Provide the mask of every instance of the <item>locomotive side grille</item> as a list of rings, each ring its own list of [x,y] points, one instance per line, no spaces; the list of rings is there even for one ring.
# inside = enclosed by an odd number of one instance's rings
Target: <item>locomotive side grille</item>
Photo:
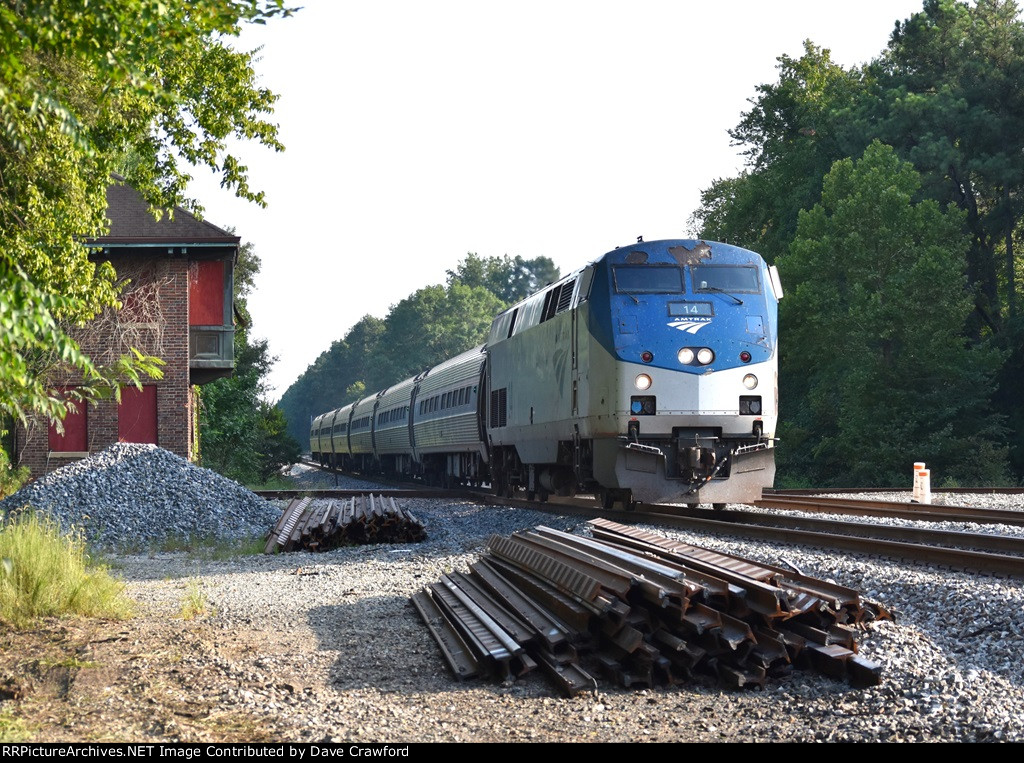
[[[546,294],[540,321],[542,323],[565,311],[571,306],[575,284],[577,279],[574,278],[549,290]]]
[[[564,283],[561,287],[561,291],[559,296],[556,310],[556,314],[562,312],[571,306],[574,288],[577,279],[573,279]]]
[[[507,388],[500,389],[491,391],[490,410],[490,427],[504,427],[507,423]]]

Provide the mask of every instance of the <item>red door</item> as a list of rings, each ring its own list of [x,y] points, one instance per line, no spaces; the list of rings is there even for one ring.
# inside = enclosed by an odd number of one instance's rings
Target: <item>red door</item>
[[[76,412],[69,411],[63,420],[63,434],[59,433],[54,423],[50,422],[48,437],[50,452],[88,452],[87,419],[87,403],[76,400],[73,404]]]
[[[131,387],[123,389],[121,401],[118,407],[118,440],[122,442],[157,444],[157,424],[156,385],[144,385],[141,390]]]

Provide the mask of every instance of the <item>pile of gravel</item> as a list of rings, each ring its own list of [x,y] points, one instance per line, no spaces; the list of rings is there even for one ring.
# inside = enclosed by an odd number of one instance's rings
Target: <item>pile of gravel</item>
[[[197,467],[181,457],[154,445],[118,443],[100,452],[56,470],[35,481],[0,503],[0,514],[28,506],[50,515],[63,529],[80,529],[87,540],[102,546],[118,548],[151,545],[168,539],[205,538],[227,540],[266,535],[280,515],[280,509],[235,482],[207,469]]]

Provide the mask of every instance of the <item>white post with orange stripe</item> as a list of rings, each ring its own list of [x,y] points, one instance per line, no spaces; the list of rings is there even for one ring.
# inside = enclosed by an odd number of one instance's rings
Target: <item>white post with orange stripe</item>
[[[930,504],[932,499],[930,487],[930,469],[921,469],[916,473],[920,482],[920,503]]]
[[[915,462],[913,468],[913,479],[912,502],[922,502],[922,485],[921,474],[925,469],[925,462]]]

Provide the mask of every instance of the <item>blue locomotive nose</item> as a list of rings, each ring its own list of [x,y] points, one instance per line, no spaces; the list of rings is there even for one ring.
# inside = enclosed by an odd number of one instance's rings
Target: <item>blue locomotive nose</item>
[[[591,299],[591,319],[595,338],[620,361],[645,363],[657,367],[692,374],[768,361],[774,353],[774,339],[770,330],[776,323],[776,304],[765,295],[770,292],[768,271],[762,259],[753,252],[724,244],[680,241],[645,242],[623,250],[615,250],[597,264]]]

